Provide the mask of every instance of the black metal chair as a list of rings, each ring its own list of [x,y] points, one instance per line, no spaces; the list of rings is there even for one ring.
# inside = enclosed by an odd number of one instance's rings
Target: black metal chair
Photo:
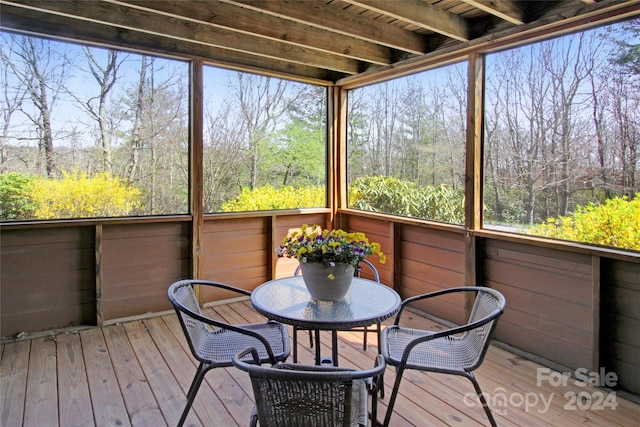
[[[382,352],[388,365],[396,366],[396,378],[383,425],[388,426],[404,371],[409,369],[464,376],[471,381],[492,427],[497,425],[473,373],[481,364],[487,351],[492,333],[505,307],[505,297],[497,291],[489,288],[469,286],[446,289],[409,298],[404,301],[393,325],[385,328],[381,334]],[[468,322],[464,325],[437,332],[406,328],[399,325],[402,313],[408,305],[417,301],[452,293],[475,293],[475,301]],[[379,387],[383,386],[382,380]]]
[[[329,366],[312,366],[297,364],[279,364],[268,367],[259,365],[259,356],[254,348],[249,348],[234,357],[233,362],[236,367],[249,373],[252,384],[255,402],[255,406],[250,419],[250,426],[271,427],[288,427],[367,426],[369,417],[373,426],[377,425],[377,383],[385,368],[384,358],[378,354],[374,368],[366,370],[355,370]],[[368,401],[371,397],[371,413],[368,412]],[[250,354],[253,364],[245,362]]]
[[[285,326],[279,323],[272,321],[254,324],[232,325],[203,316],[196,298],[193,287],[197,285],[213,287],[236,292],[245,295],[250,295],[251,292],[221,283],[201,280],[183,280],[170,285],[168,292],[168,297],[176,311],[191,350],[194,356],[200,363],[188,392],[186,405],[177,426],[182,426],[205,375],[209,370],[219,367],[226,367],[233,366],[232,360],[234,355],[248,347],[258,348],[257,353],[261,362],[274,364],[286,360],[290,352],[288,332]]]
[[[360,267],[354,270],[354,277],[360,277],[363,265],[369,268],[376,282],[381,283],[379,273],[373,264],[365,259],[360,262]],[[293,329],[293,362],[297,364],[298,358],[297,359],[298,353],[297,349],[298,345],[298,331],[305,329],[294,326]],[[350,331],[363,333],[363,350],[367,350],[367,336],[369,329],[366,325],[366,327],[350,329]],[[309,329],[309,346],[313,349],[314,341],[314,333],[317,335],[320,331]],[[380,343],[381,323],[377,322],[375,331],[378,337],[378,351],[380,348]],[[297,276],[301,273],[301,268],[299,264],[296,268],[294,275]]]

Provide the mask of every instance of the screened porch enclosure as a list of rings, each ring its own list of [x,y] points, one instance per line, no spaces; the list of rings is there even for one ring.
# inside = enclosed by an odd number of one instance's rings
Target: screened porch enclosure
[[[0,225],[0,279],[3,380],[15,354],[25,354],[39,362],[54,344],[42,338],[24,339],[48,331],[64,332],[57,344],[77,348],[77,339],[99,339],[131,339],[144,324],[162,328],[173,322],[166,290],[171,283],[189,277],[225,282],[249,290],[270,279],[292,275],[298,262],[276,258],[275,249],[289,232],[307,223],[362,232],[381,245],[388,262],[377,265],[382,283],[395,289],[403,298],[449,287],[481,284],[503,292],[508,304],[493,337],[499,346],[490,352],[491,375],[513,368],[514,381],[528,392],[538,366],[563,372],[616,373],[615,391],[634,400],[640,393],[640,255],[632,251],[534,237],[484,228],[482,219],[484,54],[509,47],[640,16],[639,1],[496,2],[370,1],[302,1],[298,2],[202,1],[164,2],[138,1],[26,1],[0,0],[2,31],[136,51],[178,59],[188,64],[189,106],[188,212],[171,215],[32,221],[3,221]],[[327,90],[326,207],[225,213],[206,213],[202,189],[204,172],[203,135],[205,68],[210,65],[322,86]],[[464,187],[464,220],[457,224],[351,209],[348,204],[348,91],[420,71],[465,61],[467,82],[464,116],[464,170],[459,171]],[[462,323],[469,308],[457,300],[445,305],[422,305],[419,310],[445,322]],[[603,423],[622,424],[639,421],[639,407],[625,400],[617,411],[607,411]],[[570,424],[599,414],[556,410],[553,418],[534,419],[538,423],[559,424],[556,416]],[[424,414],[412,404],[397,407],[399,418],[420,419]],[[3,398],[12,409],[23,398],[25,385],[19,385]],[[202,304],[228,303],[229,294],[201,293]],[[520,413],[513,425],[527,425],[531,413]],[[359,359],[347,336],[342,345]],[[155,413],[171,425],[173,415]],[[457,407],[453,419],[468,416]],[[181,384],[173,384],[178,395],[185,390]],[[121,406],[133,423],[132,410]],[[239,397],[243,410],[249,396]]]

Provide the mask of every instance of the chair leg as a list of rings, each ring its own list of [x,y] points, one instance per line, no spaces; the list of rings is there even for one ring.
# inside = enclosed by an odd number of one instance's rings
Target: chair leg
[[[378,381],[378,385],[379,395],[380,399],[384,399],[384,394],[385,396],[384,389],[384,373],[382,373],[379,377]]]
[[[402,379],[402,375],[405,367],[398,367],[396,370],[396,377],[393,388],[392,393],[389,399],[387,411],[385,417],[383,426],[388,427],[390,424],[390,420],[393,413],[393,409],[395,404],[396,399]]]
[[[297,326],[293,326],[293,363],[298,363],[298,339],[297,341],[298,330]]]
[[[475,377],[472,372],[468,372],[466,377],[470,379],[479,398],[485,412],[489,420],[492,427],[497,427],[497,424],[494,418],[490,408],[485,398]]]
[[[257,427],[258,425],[259,418],[258,417],[257,409],[258,408],[254,407],[250,418],[250,427]]]
[[[381,322],[377,322],[376,329],[377,327],[377,336],[378,354],[381,354],[382,342],[381,329]],[[383,399],[385,395],[384,388],[384,380],[383,373],[380,377],[379,391],[380,399]]]
[[[366,351],[367,347],[367,337],[368,327],[366,326],[364,326],[363,331],[363,350]]]
[[[210,368],[208,366],[201,362],[197,370],[188,392],[187,395],[187,402],[177,426],[182,427],[191,408],[193,402],[203,380],[206,373]]]

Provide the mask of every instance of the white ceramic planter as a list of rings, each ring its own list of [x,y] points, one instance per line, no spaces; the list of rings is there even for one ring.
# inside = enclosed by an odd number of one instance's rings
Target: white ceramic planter
[[[328,267],[322,264],[316,263],[302,263],[301,268],[302,274],[306,287],[313,298],[322,301],[336,301],[344,298],[348,291],[354,276],[354,268],[350,265],[340,263],[333,267]],[[328,278],[333,275],[333,279]]]

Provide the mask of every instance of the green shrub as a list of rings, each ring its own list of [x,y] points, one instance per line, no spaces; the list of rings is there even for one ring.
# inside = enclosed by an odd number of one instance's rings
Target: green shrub
[[[70,218],[107,217],[133,215],[140,206],[140,191],[136,188],[129,185],[124,181],[106,172],[101,173],[91,177],[85,172],[76,171],[72,173],[63,172],[63,179],[52,179],[40,178],[32,182],[32,198],[35,204],[34,216],[39,219]]]
[[[415,183],[391,177],[377,176],[368,176],[356,179],[350,186],[349,204],[351,208],[401,215],[460,224],[464,222],[464,193],[445,185],[418,187]]]
[[[637,193],[632,201],[625,196],[606,200],[604,204],[598,204],[590,203],[583,207],[579,205],[572,216],[561,216],[557,218],[549,218],[544,223],[530,228],[530,233],[535,235],[621,248],[640,250],[640,193]]]
[[[0,173],[0,219],[4,220],[27,219],[31,218],[33,214],[34,205],[30,195],[30,187],[31,183],[35,178],[27,174],[23,174],[14,172]]]

